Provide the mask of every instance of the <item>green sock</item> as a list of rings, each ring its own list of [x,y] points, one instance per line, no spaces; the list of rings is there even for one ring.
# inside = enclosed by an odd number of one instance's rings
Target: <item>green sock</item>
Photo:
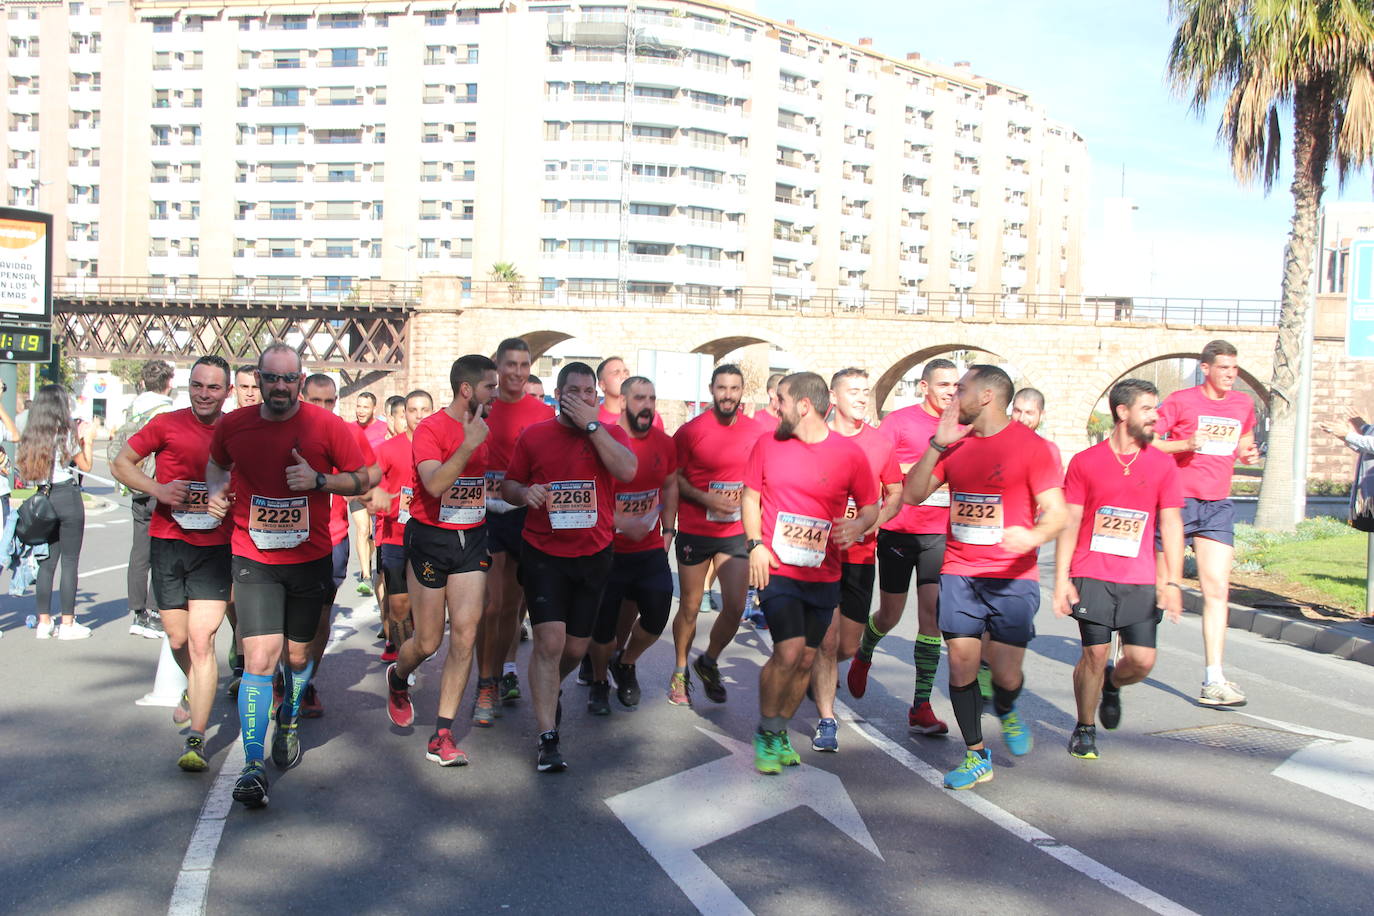
[[[917,706],[929,701],[938,668],[942,641],[941,637],[918,634],[913,647],[913,658],[915,669],[915,685],[913,705]]]
[[[871,660],[873,654],[880,640],[885,636],[887,632],[879,631],[875,625],[875,617],[870,615],[862,635],[860,644],[857,654],[860,659],[867,662]]]

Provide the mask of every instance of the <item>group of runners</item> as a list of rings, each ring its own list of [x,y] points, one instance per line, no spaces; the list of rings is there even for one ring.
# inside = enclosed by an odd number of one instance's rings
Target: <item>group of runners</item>
[[[675,664],[663,688],[670,705],[728,701],[719,663],[755,602],[773,649],[759,674],[755,767],[768,775],[799,763],[789,724],[809,694],[819,714],[810,741],[817,753],[840,749],[835,706],[841,664],[850,695],[864,697],[875,650],[901,619],[915,579],[917,623],[910,729],[926,736],[949,731],[930,702],[943,646],[947,652],[949,704],[968,751],[944,783],[961,790],[993,778],[981,715],[990,701],[1011,754],[1028,754],[1033,736],[1016,709],[1040,598],[1039,546],[1056,539],[1052,610],[1078,621],[1084,649],[1073,674],[1078,720],[1068,746],[1075,758],[1096,758],[1096,723],[1112,730],[1121,722],[1121,688],[1144,679],[1154,664],[1156,626],[1181,614],[1184,541],[1193,542],[1204,599],[1204,705],[1242,706],[1245,696],[1222,672],[1233,520],[1228,488],[1234,460],[1255,461],[1253,402],[1236,390],[1236,348],[1214,340],[1201,353],[1202,384],[1160,400],[1153,384],[1123,379],[1107,393],[1114,424],[1106,439],[1074,456],[1065,471],[1057,448],[1035,431],[1046,407],[1040,391],[1020,391],[998,366],[929,360],[917,385],[920,401],[869,425],[871,386],[863,369],[771,377],[768,407],[747,415],[742,370],[724,363],[711,374],[709,407],[669,436],[662,428],[653,380],[631,374],[623,359],[563,364],[547,404],[524,341],[512,337],[488,356],[467,354],[452,363],[446,405],[420,389],[390,400],[377,419],[375,396],[360,397],[353,421],[336,416],[337,387],[327,375],[307,375],[297,352],[281,342],[265,347],[256,366],[232,368],[216,356],[203,357],[191,368],[189,408],[159,414],[129,440],[113,469],[120,481],[157,501],[151,526],[153,583],[171,648],[188,679],[182,770],[206,770],[205,734],[218,679],[214,637],[226,615],[235,628],[230,693],[236,696],[245,760],[233,797],[250,808],[268,803],[267,755],[283,770],[300,759],[299,720],[324,711],[315,688],[336,593],[347,577],[351,532],[368,594],[375,547],[388,718],[401,730],[414,726],[414,672],[447,642],[425,757],[445,767],[467,763],[454,731],[476,665],[471,723],[489,728],[527,689],[538,731],[536,766],[543,773],[567,768],[560,739],[563,683],[579,667],[592,715],[642,701],[637,665],[671,624]],[[722,605],[702,652],[694,652],[700,610],[714,580]],[[514,658],[526,614],[532,642],[523,685]],[[155,456],[152,477],[139,467]]]

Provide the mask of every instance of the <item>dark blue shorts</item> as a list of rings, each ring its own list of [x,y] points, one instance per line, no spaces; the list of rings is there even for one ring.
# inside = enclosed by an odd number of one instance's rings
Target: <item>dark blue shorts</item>
[[[1194,537],[1199,537],[1228,545],[1234,545],[1235,505],[1231,499],[1213,500],[1203,500],[1186,496],[1181,512],[1185,545],[1191,545]],[[1162,535],[1156,526],[1155,541],[1156,552],[1162,551]]]
[[[993,641],[1024,648],[1035,636],[1033,620],[1040,604],[1040,587],[1037,579],[987,578],[942,574],[938,622],[944,638],[970,637],[979,638],[987,631]]]
[[[518,562],[521,554],[523,539],[523,529],[528,509],[523,507],[503,513],[487,512],[485,519],[487,534],[487,549],[490,554],[505,552]]]
[[[766,587],[759,594],[760,605],[768,624],[770,635],[775,645],[787,639],[803,637],[807,648],[817,649],[829,627],[840,598],[840,584],[838,580],[833,582],[808,582],[772,574]]]

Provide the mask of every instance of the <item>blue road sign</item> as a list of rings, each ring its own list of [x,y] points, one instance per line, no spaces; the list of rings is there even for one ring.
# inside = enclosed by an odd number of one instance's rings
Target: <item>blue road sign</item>
[[[1350,271],[1347,284],[1348,296],[1348,307],[1346,345],[1347,356],[1354,358],[1374,358],[1374,239],[1362,239],[1352,241],[1350,251]]]

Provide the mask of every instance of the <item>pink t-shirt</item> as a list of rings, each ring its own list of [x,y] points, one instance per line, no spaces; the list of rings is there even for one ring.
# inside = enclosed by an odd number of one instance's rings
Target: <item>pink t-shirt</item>
[[[874,479],[878,484],[878,491],[880,498],[884,495],[886,485],[902,482],[904,475],[900,472],[893,443],[874,427],[866,423],[861,426],[858,434],[847,438],[859,446],[864,453]],[[875,561],[876,537],[871,534],[843,551],[842,562],[850,564],[872,565]],[[846,508],[846,517],[854,517],[860,505],[851,501]]]
[[[921,403],[894,411],[885,417],[879,427],[879,431],[893,442],[898,464],[914,465],[920,461],[939,422],[939,415],[931,415]],[[919,506],[907,505],[892,519],[882,526],[883,530],[911,534],[945,534],[948,519],[949,497],[948,490],[943,487],[933,493]]]
[[[731,496],[737,507],[742,491],[745,468],[750,451],[763,432],[755,421],[736,411],[734,422],[727,426],[721,424],[711,409],[684,424],[674,435],[679,471],[691,485],[700,490],[717,492]],[[682,497],[679,504],[678,527],[682,533],[719,538],[736,536],[744,533],[738,511],[723,520],[714,512],[709,513],[701,503]]]
[[[1008,527],[1033,527],[1037,513],[1036,495],[1062,486],[1062,473],[1045,440],[1020,423],[1008,422],[1001,432],[985,437],[970,435],[950,446],[936,463],[933,476],[948,483],[951,497],[943,573],[968,577],[1038,579],[1036,551],[1013,555],[1001,547],[1002,533]]]
[[[1070,575],[1123,584],[1149,585],[1156,582],[1154,536],[1160,508],[1181,508],[1183,499],[1178,469],[1169,455],[1149,446],[1129,458],[1118,457],[1107,440],[1077,454],[1070,462],[1065,482],[1065,502],[1083,507],[1083,516],[1070,566]]]
[[[1200,428],[1206,438],[1200,449],[1172,454],[1180,470],[1184,496],[1204,500],[1228,499],[1237,450],[1241,437],[1253,430],[1256,421],[1253,400],[1243,392],[1231,391],[1218,400],[1207,397],[1201,385],[1177,391],[1165,398],[1159,407],[1156,433],[1170,440],[1190,439]]]
[[[349,425],[356,426],[361,430],[369,445],[375,451],[388,436],[388,430],[386,422],[380,419],[376,419],[364,427],[355,421]]]
[[[793,437],[782,441],[770,436],[759,438],[749,457],[744,477],[745,486],[761,494],[762,539],[782,565],[772,570],[776,574],[804,582],[837,582],[841,572],[841,553],[831,536],[834,520],[844,517],[848,499],[860,507],[876,503],[879,495],[876,478],[861,447],[852,440],[829,430],[827,438],[811,445]]]

